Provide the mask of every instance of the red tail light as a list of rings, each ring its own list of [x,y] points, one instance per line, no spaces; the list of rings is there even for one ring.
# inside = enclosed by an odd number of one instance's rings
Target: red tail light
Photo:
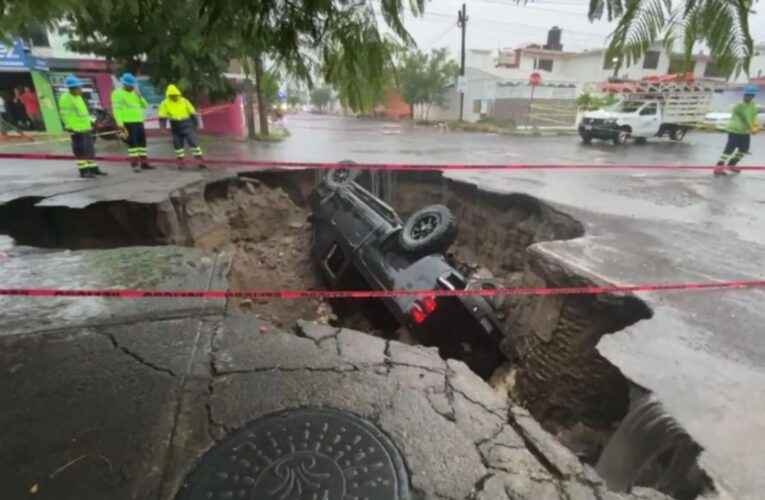
[[[410,309],[410,313],[414,322],[417,324],[421,324],[427,319],[428,315],[437,309],[437,303],[435,299],[431,297],[426,297],[425,299],[415,302]]]
[[[420,324],[424,322],[427,316],[427,315],[420,306],[420,305],[416,303],[411,306],[410,313],[413,320],[416,324]]]
[[[434,297],[428,297],[422,300],[422,305],[425,312],[429,314],[433,312],[437,307],[437,303]]]

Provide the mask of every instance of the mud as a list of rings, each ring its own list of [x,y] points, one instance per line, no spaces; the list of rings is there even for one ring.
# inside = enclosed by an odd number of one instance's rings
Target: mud
[[[165,203],[146,205],[117,202],[92,205],[82,210],[34,206],[35,199],[21,200],[0,208],[0,232],[11,235],[18,243],[49,248],[108,248],[120,246],[181,244],[211,251],[227,249],[234,253],[228,279],[232,290],[288,288],[293,289],[318,289],[325,286],[310,260],[311,232],[304,201],[317,179],[314,171],[262,172],[179,190]],[[594,349],[601,337],[652,316],[645,303],[632,296],[603,295],[590,297],[512,297],[504,302],[503,313],[506,337],[501,346],[509,361],[494,367],[489,383],[526,407],[537,420],[584,461],[595,465],[622,422],[635,409],[630,407],[634,385]],[[550,263],[533,245],[547,241],[576,238],[585,234],[582,224],[563,212],[528,195],[487,193],[474,186],[443,178],[438,172],[410,172],[386,184],[385,198],[403,217],[430,203],[447,204],[460,222],[459,238],[453,248],[455,258],[464,264],[462,271],[473,277],[496,277],[506,286],[585,286],[591,283]],[[279,300],[231,299],[227,307],[261,316],[288,330],[300,319],[313,320],[413,343],[410,337],[372,303],[325,302],[314,300]],[[676,452],[683,456],[683,466],[653,460],[650,473],[639,474],[633,469],[623,473],[636,485],[656,487],[679,498],[691,498],[711,485],[694,461],[700,450],[687,435],[675,445],[662,451],[663,457]],[[375,183],[362,177],[368,188],[374,189]]]

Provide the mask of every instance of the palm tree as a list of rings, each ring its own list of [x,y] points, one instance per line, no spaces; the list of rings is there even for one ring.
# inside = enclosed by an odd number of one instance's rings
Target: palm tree
[[[610,36],[606,58],[619,58],[621,64],[632,64],[646,53],[655,42],[662,41],[667,51],[671,52],[680,44],[685,61],[689,67],[694,48],[698,43],[706,44],[717,68],[726,75],[737,74],[744,70],[747,74],[754,49],[749,27],[748,17],[756,0],[626,0],[590,0],[588,15],[590,20],[601,19],[605,13],[609,21],[616,20],[618,24]]]

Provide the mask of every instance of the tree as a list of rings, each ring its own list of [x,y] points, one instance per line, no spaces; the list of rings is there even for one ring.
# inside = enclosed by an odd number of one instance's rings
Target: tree
[[[262,80],[263,84],[263,97],[268,107],[273,106],[278,99],[278,95],[281,83],[280,82],[280,75],[276,69],[269,69],[264,72]]]
[[[290,107],[295,107],[301,104],[301,99],[299,91],[292,87],[287,88],[287,102]]]
[[[332,93],[331,88],[327,87],[319,87],[314,89],[311,93],[311,103],[315,106],[321,111],[325,111],[325,107],[331,102],[332,98]]]
[[[36,23],[50,28],[55,21],[61,18],[67,12],[79,7],[79,0],[0,0],[0,40],[6,41],[15,36],[23,36],[29,25]]]
[[[71,24],[65,29],[76,38],[71,48],[104,56],[119,62],[129,69],[144,68],[160,86],[173,80],[183,87],[215,94],[230,91],[222,75],[231,59],[239,59],[246,76],[245,83],[246,105],[253,106],[253,91],[258,98],[261,133],[268,134],[268,122],[262,81],[266,61],[275,64],[285,73],[311,86],[314,76],[319,75],[329,84],[343,89],[343,98],[350,107],[362,107],[366,101],[365,89],[384,80],[386,64],[391,55],[378,22],[378,17],[400,41],[407,44],[414,43],[402,24],[404,11],[407,7],[415,16],[423,13],[425,0],[353,0],[297,1],[293,0],[110,0],[0,0],[0,35],[16,35],[29,21],[54,22],[63,18]],[[254,124],[248,119],[249,132],[254,136]],[[254,77],[254,90],[250,79]]]
[[[423,105],[425,109],[425,117],[427,121],[432,106],[443,106],[446,102],[449,85],[454,83],[458,73],[458,66],[455,61],[451,59],[446,48],[435,49],[429,54],[425,54],[418,50],[411,50],[403,55],[398,69],[399,89],[403,100],[409,104],[411,109],[417,105]]]
[[[739,73],[742,69],[748,74],[750,62],[754,51],[748,20],[754,0],[686,0],[678,3],[667,0],[590,0],[588,15],[591,20],[603,18],[604,13],[609,21],[618,20],[617,26],[611,34],[606,58],[619,58],[621,64],[631,64],[643,56],[655,42],[662,41],[668,52],[672,52],[677,44],[681,44],[686,67],[690,67],[694,47],[701,42],[708,46],[716,66],[725,74]]]
[[[233,34],[239,41],[240,51],[239,58],[252,57],[254,61],[254,75],[259,96],[263,62],[265,58],[278,64],[286,73],[311,86],[315,75],[321,75],[326,83],[342,89],[343,98],[349,107],[361,107],[366,101],[364,97],[368,84],[383,81],[386,64],[391,55],[380,29],[376,9],[393,34],[406,43],[413,43],[403,24],[404,2],[400,0],[328,0],[305,2],[285,0],[255,1],[242,2],[238,0],[199,0],[203,3],[201,13],[207,21],[206,31]],[[406,4],[416,16],[423,12],[425,0],[411,0]],[[262,109],[264,100],[259,98],[261,134],[268,134],[268,122]]]
[[[201,32],[207,20],[202,16],[177,15],[178,13],[200,8],[200,0],[112,0],[108,2],[101,0],[78,0],[77,7],[63,15],[64,23],[60,29],[71,37],[69,48],[84,53],[93,53],[118,62],[126,70],[145,73],[151,76],[152,82],[160,88],[174,82],[187,92],[206,93],[214,97],[230,95],[232,90],[222,75],[229,66],[234,40]]]

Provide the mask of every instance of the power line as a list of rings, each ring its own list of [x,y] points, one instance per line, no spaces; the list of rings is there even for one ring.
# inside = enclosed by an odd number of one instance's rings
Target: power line
[[[551,12],[560,14],[573,15],[588,17],[586,13],[572,11],[568,10],[550,9],[535,5],[520,5],[516,3],[507,3],[496,0],[475,0],[476,2],[481,3],[504,6],[505,7],[512,7],[538,11]],[[552,3],[546,2],[538,5],[565,5],[575,7],[585,6],[587,4],[557,3]]]
[[[492,19],[478,18],[472,17],[471,19],[474,21],[512,27],[517,31],[525,31],[528,33],[538,34],[540,31],[547,32],[548,28],[546,27],[503,21]],[[571,33],[603,41],[604,36],[596,35],[590,32],[574,30],[564,29],[564,33]],[[430,16],[444,18],[453,18],[453,16],[448,14],[437,12],[425,12],[424,16]]]
[[[430,41],[422,45],[422,50],[428,50],[441,40],[455,28],[457,27],[456,22],[447,27],[447,29],[445,30],[436,37]]]

